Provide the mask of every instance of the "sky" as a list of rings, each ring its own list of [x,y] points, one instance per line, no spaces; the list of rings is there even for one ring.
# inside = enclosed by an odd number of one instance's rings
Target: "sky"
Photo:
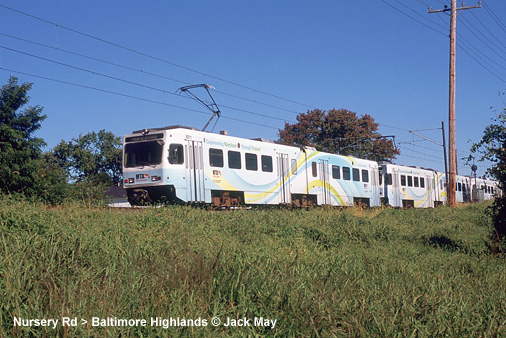
[[[211,94],[222,111],[213,131],[227,130],[230,136],[276,139],[285,122],[294,123],[298,114],[317,108],[324,110],[344,108],[361,115],[369,114],[380,124],[379,131],[384,135],[393,135],[401,153],[394,163],[444,170],[441,123],[448,127],[449,16],[445,13],[428,14],[428,7],[441,10],[450,0],[291,1],[200,1],[128,1],[0,0],[0,85],[6,84],[10,76],[17,76],[19,83],[32,82],[30,106],[40,105],[47,116],[36,136],[44,139],[49,151],[62,140],[67,141],[86,133],[104,129],[120,136],[145,128],[180,125],[202,129],[212,113],[176,90],[181,87],[196,84],[208,84],[214,87]],[[470,175],[470,168],[462,158],[468,157],[471,144],[480,140],[484,129],[506,104],[506,3],[505,0],[485,0],[482,8],[459,12],[457,27],[457,73],[456,134],[459,174]],[[479,177],[491,163],[477,163]],[[477,5],[477,1],[467,2],[467,6]]]

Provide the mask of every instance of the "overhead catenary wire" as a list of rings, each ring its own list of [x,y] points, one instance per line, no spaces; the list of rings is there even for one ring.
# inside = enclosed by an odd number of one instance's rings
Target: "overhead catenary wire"
[[[53,25],[59,29],[64,29],[71,32],[109,45],[133,53],[137,54],[143,57],[149,58],[178,68],[204,76],[251,91],[295,104],[311,108],[316,109],[317,107],[279,96],[271,93],[253,88],[213,75],[188,67],[157,57],[129,47],[124,46],[114,42],[89,34],[73,29],[28,13],[0,4],[0,7],[17,13],[40,21],[48,24]]]
[[[67,81],[52,78],[35,74],[7,68],[3,67],[0,70],[32,77],[59,83],[97,91],[110,94],[146,102],[167,106],[184,110],[201,114],[210,115],[210,113],[176,105],[170,104],[163,102],[122,93],[100,88],[84,85]],[[226,116],[221,117],[225,119],[262,127],[278,130],[280,128],[268,125],[240,119]]]
[[[187,99],[187,97],[178,95],[167,90],[146,85],[136,82],[124,79],[106,74],[80,67],[68,64],[58,61],[25,52],[15,49],[0,45],[0,48],[24,55],[39,59],[44,61],[49,62],[66,67],[96,75],[100,76],[117,81],[140,87],[151,90],[160,92],[166,94],[173,95],[177,97],[182,97]],[[271,119],[278,120],[284,122],[295,122],[289,120],[258,113],[251,111],[221,104],[220,106],[233,110],[249,114]]]
[[[98,62],[114,66],[120,68],[140,73],[146,75],[175,82],[181,84],[190,85],[191,83],[185,81],[146,71],[145,69],[140,69],[128,66],[102,59],[60,48],[26,39],[3,33],[0,32],[0,36],[2,36],[20,41],[61,52]],[[294,114],[300,114],[301,112],[284,108],[271,104],[265,103],[261,101],[255,100],[232,94],[219,90],[215,90],[216,93],[264,106]]]

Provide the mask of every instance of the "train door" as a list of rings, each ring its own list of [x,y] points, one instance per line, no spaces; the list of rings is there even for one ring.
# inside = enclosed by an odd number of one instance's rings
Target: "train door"
[[[320,204],[331,204],[331,195],[329,187],[330,182],[329,181],[330,176],[329,173],[329,161],[320,159],[318,164],[319,168],[319,179],[322,183],[322,187],[320,191]]]
[[[401,198],[401,194],[400,179],[399,170],[394,168],[392,168],[392,190],[391,188],[392,201],[389,203],[394,207],[402,207]]]
[[[446,203],[447,197],[446,181],[445,176],[443,173],[438,173],[436,171],[434,175],[435,179],[435,191],[436,195],[435,196],[435,201],[437,205]]]
[[[426,174],[422,177],[424,177],[424,182],[426,191],[425,195],[427,196],[427,207],[432,208],[434,207],[434,203],[436,196],[435,192],[431,192],[433,185],[433,179],[431,175],[427,174]]]
[[[381,205],[380,200],[380,185],[378,181],[379,175],[380,175],[378,167],[370,166],[372,174],[371,176],[370,174],[371,193],[371,197],[370,204],[371,207],[375,206],[379,206]]]
[[[470,194],[469,190],[470,184],[469,179],[468,177],[464,177],[462,182],[462,186],[463,202],[470,202]]]
[[[205,178],[204,171],[203,150],[202,141],[188,140],[188,159],[189,167],[188,165],[187,184],[187,201],[194,203],[201,203],[205,202]]]
[[[278,170],[277,171],[279,179],[279,185],[280,199],[279,197],[280,204],[287,204],[291,203],[290,187],[289,180],[289,169],[290,171],[288,154],[281,153],[277,153],[277,166]]]

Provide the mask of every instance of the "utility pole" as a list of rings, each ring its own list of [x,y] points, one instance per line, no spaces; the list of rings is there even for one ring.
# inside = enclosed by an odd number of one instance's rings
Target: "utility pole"
[[[443,10],[433,10],[429,6],[429,13],[451,12],[450,17],[450,56],[449,79],[449,182],[447,182],[448,186],[448,200],[450,207],[454,207],[456,204],[456,197],[455,195],[456,185],[457,157],[456,152],[456,142],[455,111],[456,91],[455,87],[456,81],[456,31],[457,11],[475,8],[481,8],[481,1],[479,1],[477,6],[472,6],[466,7],[464,3],[461,7],[457,7],[457,0],[451,0],[451,8],[449,8],[445,5]]]

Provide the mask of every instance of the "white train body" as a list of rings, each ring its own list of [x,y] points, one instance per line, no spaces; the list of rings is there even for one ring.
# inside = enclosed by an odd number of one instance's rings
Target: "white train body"
[[[394,207],[407,207],[428,208],[445,201],[444,174],[432,170],[395,165],[317,151],[313,148],[289,146],[263,140],[253,140],[199,131],[188,127],[175,126],[137,131],[123,137],[123,170],[124,186],[131,204],[141,204],[145,202],[191,203],[212,205],[218,207],[231,207],[241,205],[278,205],[289,204],[297,206],[327,205],[340,206],[349,206],[359,203],[373,207],[386,201]],[[487,198],[493,196],[491,188]],[[482,185],[492,186],[490,182]]]
[[[436,171],[415,167],[409,167],[382,162],[381,164],[383,178],[381,188],[381,192],[385,202],[394,207],[402,207],[431,208],[435,206],[435,202],[439,201],[447,195],[439,190],[438,182],[441,178]]]
[[[325,204],[339,206],[349,206],[359,202],[372,206],[380,206],[378,179],[378,164],[372,161],[320,152],[310,148],[301,148],[257,140],[251,140],[199,131],[183,127],[166,127],[135,132],[124,137],[124,184],[131,202],[165,199],[169,202],[174,202],[212,204],[217,206],[250,205],[294,204],[300,206]]]

